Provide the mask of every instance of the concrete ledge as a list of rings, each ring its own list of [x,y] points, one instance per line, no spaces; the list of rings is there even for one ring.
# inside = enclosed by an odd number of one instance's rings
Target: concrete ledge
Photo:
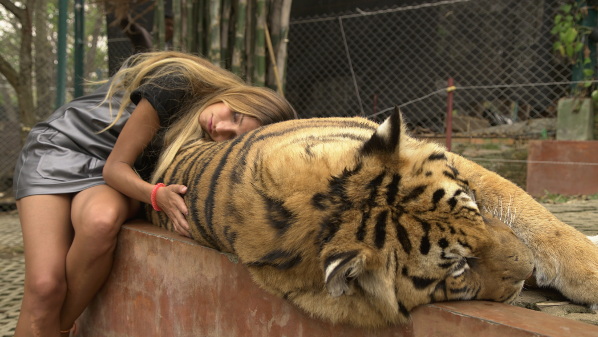
[[[310,317],[289,303],[262,290],[253,283],[247,270],[231,257],[198,245],[192,241],[141,221],[135,221],[124,226],[120,234],[113,271],[106,285],[78,321],[78,330],[75,336],[111,337],[194,336],[234,337],[297,336],[389,337],[394,336],[413,337],[418,336],[577,336],[598,336],[598,326],[587,324],[518,307],[489,302],[450,302],[423,306],[414,310],[411,324],[372,331],[339,325],[335,326]]]

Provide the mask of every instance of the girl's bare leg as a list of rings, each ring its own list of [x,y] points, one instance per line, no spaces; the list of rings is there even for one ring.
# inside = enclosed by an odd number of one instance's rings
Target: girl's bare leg
[[[71,206],[71,195],[38,195],[21,198],[17,203],[23,236],[25,261],[25,281],[24,294],[20,313],[14,337],[35,336],[59,336],[60,309],[64,302],[67,286],[65,276],[65,261],[72,238],[72,229],[70,220]]]
[[[100,185],[84,190],[73,197],[71,217],[75,235],[71,246],[66,257],[66,277],[68,286],[64,303],[60,314],[61,330],[69,329],[103,285],[109,274],[113,260],[113,254],[116,244],[117,235],[123,222],[134,215],[138,208],[138,202],[132,200],[106,185]]]

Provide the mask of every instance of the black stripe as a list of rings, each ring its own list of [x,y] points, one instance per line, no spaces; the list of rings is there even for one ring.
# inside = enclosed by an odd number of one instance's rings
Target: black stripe
[[[424,234],[420,242],[420,253],[424,255],[426,255],[430,252],[431,245],[429,237],[429,233],[431,226],[430,224],[420,219],[418,219],[418,221],[421,225],[424,232]]]
[[[425,192],[427,186],[425,185],[419,185],[410,191],[408,195],[404,197],[402,201],[403,203],[407,203],[418,198],[419,196]]]
[[[331,241],[340,228],[341,220],[341,216],[339,213],[335,213],[330,216],[324,219],[320,225],[320,231],[318,234],[317,238],[319,245],[319,251],[321,252],[325,244]]]
[[[422,290],[428,287],[436,281],[438,280],[424,277],[410,276],[411,280],[414,286],[417,290]]]
[[[445,171],[443,171],[443,175],[451,179],[452,180],[458,181],[457,180],[457,179],[455,175],[451,172]]]
[[[270,226],[277,230],[279,235],[283,235],[286,231],[292,224],[294,221],[294,214],[284,206],[284,201],[275,199],[268,196],[263,193],[259,193],[263,200],[265,205],[266,215]]]
[[[445,153],[434,153],[428,157],[429,162],[430,161],[443,160],[447,160]]]
[[[378,249],[382,249],[385,243],[386,237],[386,227],[387,223],[388,211],[383,211],[378,215],[377,220],[375,227],[375,244]]]
[[[314,207],[320,210],[325,210],[327,209],[327,205],[325,205],[325,202],[328,201],[328,197],[326,194],[322,193],[317,193],[312,196],[311,203]]]
[[[369,210],[363,214],[362,215],[361,221],[356,233],[356,239],[361,242],[365,239],[367,222],[370,218],[371,214]]]
[[[398,302],[399,312],[406,318],[410,317],[409,316],[409,310],[405,307],[404,303],[403,305],[400,301]]]
[[[402,177],[398,174],[394,174],[392,180],[387,186],[387,190],[386,197],[388,206],[389,205],[393,205],[395,201],[399,191],[399,186],[401,178]]]
[[[254,267],[261,267],[268,266],[273,267],[280,270],[287,270],[295,266],[301,262],[302,258],[300,254],[294,255],[290,252],[281,250],[274,250],[261,258],[257,261],[245,263],[247,266]]]
[[[233,230],[232,231],[230,226],[224,226],[223,231],[223,233],[226,239],[229,243],[231,247],[234,247],[238,234],[238,233]]]
[[[458,202],[458,201],[455,197],[451,197],[451,198],[447,200],[447,202],[451,211],[455,208]]]
[[[459,239],[458,242],[459,244],[465,248],[472,250],[472,247],[466,242]]]
[[[438,202],[443,198],[446,193],[444,189],[439,189],[435,191],[433,195],[432,202],[434,206],[434,209],[436,209]]]
[[[412,250],[412,246],[411,242],[409,238],[409,234],[399,221],[398,217],[395,222],[394,220],[395,225],[397,234],[397,238],[399,241],[405,253],[410,254],[411,250]]]
[[[237,137],[232,140],[223,143],[227,145],[225,148],[220,151],[221,156],[217,166],[213,169],[209,186],[204,204],[205,206],[205,211],[204,211],[207,227],[211,234],[215,243],[214,249],[221,250],[223,246],[222,244],[216,235],[214,229],[213,216],[215,208],[216,193],[219,191],[218,187],[219,183],[225,184],[228,183],[228,179],[223,179],[222,175],[224,171],[223,168],[227,165],[229,157],[235,148],[241,141],[247,139],[244,137]]]

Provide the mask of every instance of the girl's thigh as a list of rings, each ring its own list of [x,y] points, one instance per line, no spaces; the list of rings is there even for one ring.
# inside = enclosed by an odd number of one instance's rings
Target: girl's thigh
[[[54,282],[64,278],[65,258],[73,238],[73,234],[70,217],[71,207],[71,195],[65,194],[58,194],[54,195],[37,195],[25,197],[17,201],[17,205],[22,229],[26,264],[26,279],[30,282],[35,282],[41,286],[45,284],[51,288]]]

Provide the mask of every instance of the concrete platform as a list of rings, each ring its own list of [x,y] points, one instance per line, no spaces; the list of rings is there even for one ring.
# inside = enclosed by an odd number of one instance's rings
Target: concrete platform
[[[411,324],[377,330],[366,330],[340,325],[334,326],[310,317],[289,303],[262,290],[253,283],[247,270],[232,257],[198,245],[193,241],[137,220],[124,226],[119,237],[114,268],[107,284],[78,321],[79,328],[75,336],[144,336],[224,336],[228,337],[273,336],[381,336],[477,336],[598,336],[598,326],[588,324],[519,307],[489,302],[451,302],[423,306],[414,310]]]

